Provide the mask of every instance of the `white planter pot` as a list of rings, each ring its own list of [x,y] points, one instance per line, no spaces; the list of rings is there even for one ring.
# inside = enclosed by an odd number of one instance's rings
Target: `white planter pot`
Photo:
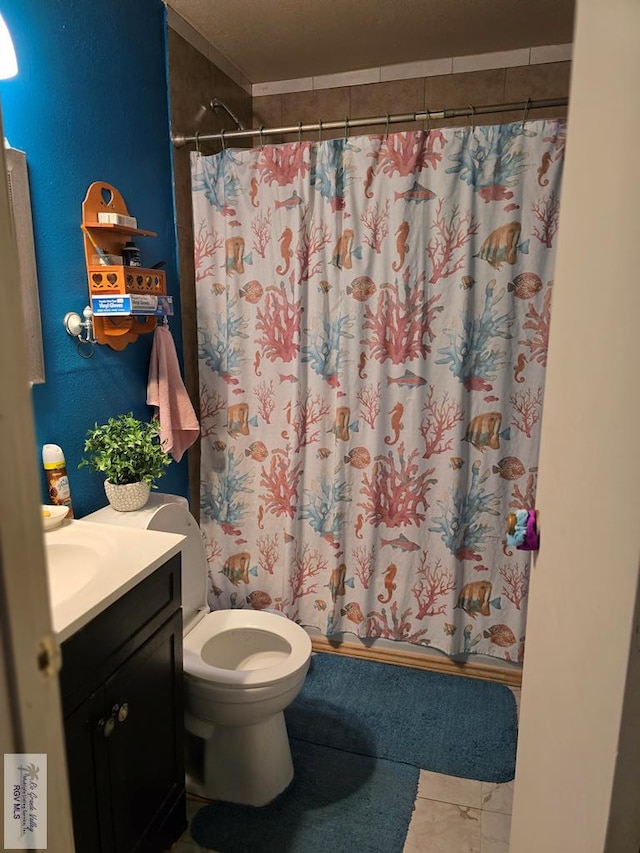
[[[140,509],[145,506],[148,501],[150,493],[150,485],[144,482],[140,482],[123,485],[114,485],[107,479],[104,484],[105,492],[110,505],[116,510],[121,512],[134,511]]]

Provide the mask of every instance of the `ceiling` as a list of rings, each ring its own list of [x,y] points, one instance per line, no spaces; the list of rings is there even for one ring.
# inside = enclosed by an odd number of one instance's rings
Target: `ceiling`
[[[167,0],[168,5],[197,30],[253,83],[321,75],[419,60],[453,57],[545,45],[572,43],[574,0],[411,0],[291,0]]]

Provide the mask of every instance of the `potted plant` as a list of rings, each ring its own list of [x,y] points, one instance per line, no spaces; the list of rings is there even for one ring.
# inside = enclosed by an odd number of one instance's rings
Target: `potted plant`
[[[172,461],[160,444],[158,420],[147,422],[136,419],[130,412],[108,420],[106,424],[96,425],[87,432],[84,448],[85,456],[78,467],[86,466],[93,470],[106,475],[105,486],[106,495],[113,508],[119,511],[133,511],[141,508],[147,503],[151,487],[156,488],[154,481],[165,473],[165,468]]]

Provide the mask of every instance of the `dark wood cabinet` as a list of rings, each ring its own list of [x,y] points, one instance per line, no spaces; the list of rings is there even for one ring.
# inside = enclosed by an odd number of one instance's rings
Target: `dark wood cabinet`
[[[61,677],[67,757],[76,853],[157,853],[170,847],[186,828],[183,745],[182,664],[182,619],[180,605],[180,559],[177,555],[62,644],[63,662]]]

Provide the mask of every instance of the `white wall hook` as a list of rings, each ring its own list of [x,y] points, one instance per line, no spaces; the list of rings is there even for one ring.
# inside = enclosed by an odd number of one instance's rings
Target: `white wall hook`
[[[94,347],[97,342],[94,336],[93,325],[93,312],[90,306],[85,306],[82,317],[77,312],[68,312],[63,319],[63,324],[68,334],[77,339],[78,352],[81,357],[86,358],[90,358],[93,354]],[[91,348],[90,352],[86,355],[81,351],[81,344],[88,344]]]

